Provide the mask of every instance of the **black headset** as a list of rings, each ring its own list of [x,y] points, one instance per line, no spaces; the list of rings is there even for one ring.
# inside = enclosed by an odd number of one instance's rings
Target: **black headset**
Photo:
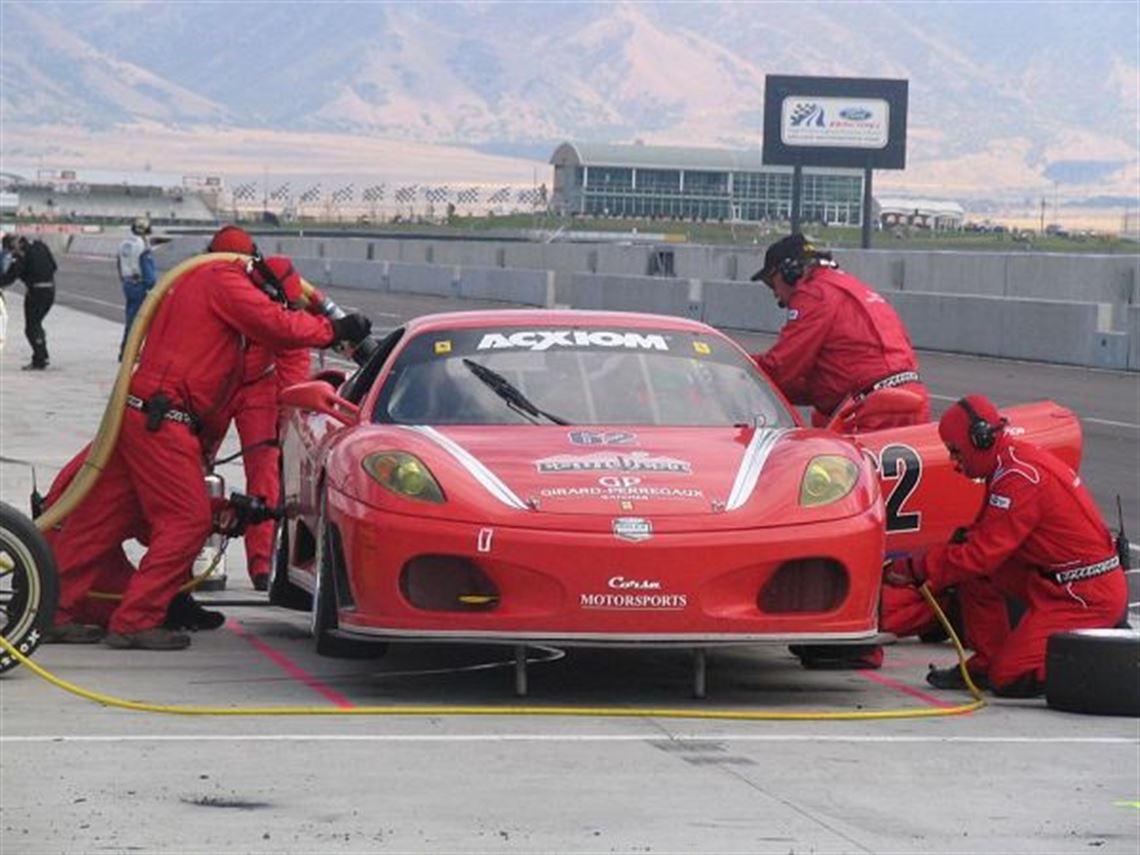
[[[803,275],[805,267],[805,256],[791,257],[783,259],[777,266],[776,272],[780,274],[789,286],[794,286]]]
[[[998,431],[1004,424],[993,425],[981,417],[965,397],[956,403],[965,411],[970,420],[968,431],[969,440],[974,449],[985,450],[992,448],[996,441]]]

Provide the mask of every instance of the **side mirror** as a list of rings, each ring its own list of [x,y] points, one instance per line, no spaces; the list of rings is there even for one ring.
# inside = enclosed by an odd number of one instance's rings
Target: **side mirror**
[[[917,393],[902,387],[879,389],[863,397],[848,397],[841,403],[824,429],[844,433],[859,417],[891,415],[911,415],[920,411],[923,405],[923,397]]]
[[[279,401],[280,406],[316,412],[327,415],[347,426],[354,423],[359,419],[359,408],[355,405],[337,395],[335,390],[324,380],[311,380],[288,387],[280,392]]]

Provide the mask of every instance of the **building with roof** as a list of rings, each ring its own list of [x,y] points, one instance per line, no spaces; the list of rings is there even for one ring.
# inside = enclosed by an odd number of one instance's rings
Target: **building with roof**
[[[964,222],[964,210],[960,204],[952,201],[897,197],[883,197],[874,199],[875,216],[883,228],[891,228],[897,226],[910,226],[938,231],[962,230]]]
[[[563,142],[549,159],[554,168],[551,208],[555,213],[575,215],[729,221],[787,220],[791,216],[793,168],[762,164],[761,151],[597,143]],[[862,226],[863,171],[855,169],[804,167],[802,176],[801,221],[835,225]]]

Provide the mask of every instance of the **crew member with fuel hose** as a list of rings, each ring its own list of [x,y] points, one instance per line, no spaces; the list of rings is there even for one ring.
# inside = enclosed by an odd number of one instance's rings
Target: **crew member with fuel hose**
[[[936,593],[956,584],[962,613],[974,653],[966,665],[975,683],[1007,697],[1031,697],[1044,692],[1047,638],[1055,633],[1126,625],[1127,587],[1122,565],[1128,546],[1114,539],[1079,476],[1052,453],[1011,435],[994,404],[981,395],[970,395],[951,406],[939,422],[939,433],[958,471],[970,479],[985,479],[986,494],[978,517],[950,543],[887,565],[883,581],[895,586],[927,585]],[[958,666],[931,670],[926,679],[936,688],[966,688]],[[1005,598],[1007,594],[1026,606],[1016,627],[1011,629]]]
[[[762,354],[753,355],[754,360],[793,404],[813,406],[812,423],[822,427],[845,398],[865,395],[882,388],[904,386],[922,397],[922,407],[912,414],[884,414],[865,417],[844,428],[848,432],[862,432],[931,421],[928,394],[919,374],[919,364],[903,323],[887,301],[863,282],[840,270],[829,254],[818,249],[801,234],[791,234],[773,243],[766,252],[764,266],[751,278],[768,286],[788,316],[775,344]]]
[[[203,456],[220,442],[232,411],[230,406],[242,374],[246,342],[254,342],[272,350],[360,341],[370,332],[370,322],[362,314],[350,314],[335,320],[287,310],[279,300],[281,285],[273,272],[289,259],[267,264],[249,260],[208,260],[186,271],[168,290],[154,314],[140,358],[131,379],[119,440],[93,490],[63,523],[54,544],[62,590],[53,633],[65,640],[97,640],[99,632],[78,622],[74,613],[92,588],[99,572],[98,557],[127,537],[134,512],[141,513],[151,531],[150,545],[109,621],[106,643],[117,648],[180,649],[190,644],[189,636],[162,627],[167,608],[212,528],[212,510],[205,486]]]
[[[311,365],[310,350],[306,348],[290,348],[274,351],[253,343],[246,352],[242,384],[232,402],[233,418],[239,435],[247,494],[263,497],[275,505],[280,492],[277,397],[283,389],[308,379]],[[248,574],[255,590],[264,591],[268,586],[274,524],[269,520],[245,528],[244,541]],[[207,248],[207,252],[231,252],[258,257],[258,248],[250,235],[239,227],[227,224],[216,232]],[[284,296],[290,307],[300,303],[299,278],[291,274],[291,268],[275,270],[286,291]]]

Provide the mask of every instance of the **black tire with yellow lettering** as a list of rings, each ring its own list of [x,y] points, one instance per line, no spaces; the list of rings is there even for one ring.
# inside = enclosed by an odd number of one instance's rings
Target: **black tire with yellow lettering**
[[[0,632],[5,640],[25,656],[31,656],[42,640],[44,631],[51,626],[58,599],[58,577],[53,555],[47,543],[30,519],[9,505],[0,502]],[[7,671],[20,663],[6,650],[0,650],[0,672]]]

